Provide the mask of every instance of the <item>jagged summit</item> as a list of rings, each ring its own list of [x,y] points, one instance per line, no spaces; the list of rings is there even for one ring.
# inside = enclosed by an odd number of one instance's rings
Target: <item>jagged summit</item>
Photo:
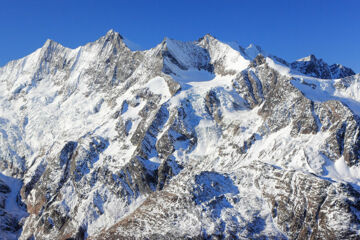
[[[46,48],[52,45],[61,45],[61,44],[51,39],[47,39],[44,44],[43,47],[44,48]]]
[[[106,39],[118,39],[116,38],[124,39],[122,35],[121,34],[117,32],[112,29],[110,29],[106,34],[104,37]]]
[[[198,41],[185,42],[167,38],[155,47],[144,51],[132,51],[127,46],[126,38],[112,30],[99,39],[74,49],[65,48],[52,41],[47,41],[45,45],[26,57],[9,63],[0,70],[0,239],[230,239],[357,239],[360,234],[360,91],[360,75],[349,76],[350,71],[340,65],[328,65],[323,61],[311,56],[306,60],[290,63],[264,52],[259,46],[251,45],[246,48],[225,43],[207,34]],[[329,76],[336,79],[321,79]]]
[[[198,42],[205,41],[203,40],[208,41],[214,40],[217,38],[212,35],[213,34],[208,33],[206,34],[202,37],[201,37],[196,41]]]
[[[63,51],[71,51],[71,49],[69,48],[64,47],[63,45],[51,39],[47,39],[44,44],[40,49],[40,55],[43,55],[43,57],[49,56],[50,53],[54,51],[56,52]]]
[[[116,34],[120,34],[113,29],[111,29],[107,31],[106,36]]]
[[[244,47],[244,52],[251,60],[255,59],[255,57],[259,54],[264,55],[262,56],[267,56],[267,55],[261,48],[261,47],[252,43],[250,45],[245,48]]]
[[[328,65],[324,60],[320,58],[320,59],[316,58],[315,55],[312,54],[308,56],[297,60],[295,62],[291,63],[291,67],[300,72],[304,74],[324,79],[336,79],[354,75],[356,73],[351,69],[343,66],[339,64]]]
[[[316,55],[311,54],[308,56],[297,60],[295,61],[301,62],[308,61],[306,62],[310,61],[314,62],[318,61],[318,60],[315,56]],[[324,61],[321,59],[320,58],[319,61]]]

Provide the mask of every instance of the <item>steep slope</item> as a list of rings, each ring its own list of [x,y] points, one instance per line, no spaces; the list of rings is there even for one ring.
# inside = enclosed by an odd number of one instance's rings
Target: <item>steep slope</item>
[[[41,48],[25,58],[11,62],[0,69],[0,96],[1,172],[7,176],[7,183],[0,182],[0,200],[19,194],[17,208],[23,209],[21,202],[26,203],[26,210],[15,216],[7,200],[0,201],[1,219],[12,219],[13,223],[0,228],[1,233],[9,238],[34,239],[141,239],[218,238],[262,239],[266,237],[274,239],[356,239],[360,233],[359,152],[360,141],[359,75],[342,78],[343,71],[333,80],[322,80],[323,75],[314,75],[277,57],[268,55],[259,47],[252,45],[246,48],[231,46],[207,35],[195,42],[183,42],[166,38],[157,47],[144,51],[130,51],[121,35],[110,30],[105,36],[94,42],[75,49],[69,49],[49,40]],[[331,71],[331,77],[337,73],[319,64],[319,72]]]

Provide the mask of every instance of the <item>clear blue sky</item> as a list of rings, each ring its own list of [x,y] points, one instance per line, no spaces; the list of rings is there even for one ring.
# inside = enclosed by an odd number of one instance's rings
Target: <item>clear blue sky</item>
[[[183,40],[196,40],[208,32],[223,41],[237,41],[243,46],[253,43],[260,45],[264,50],[290,61],[306,56],[312,53],[331,64],[336,62],[353,68],[356,72],[360,72],[360,1],[354,0],[339,1],[325,0],[282,0],[265,0],[261,1],[251,0],[224,0],[220,1],[206,0],[163,1],[149,0],[98,1],[90,0],[25,0],[21,1],[11,0],[0,0],[0,66],[11,60],[25,56],[43,45],[47,38],[52,39],[67,47],[73,48],[95,40],[106,33],[109,29],[113,29],[144,48],[150,48],[161,42],[164,37],[168,37]]]

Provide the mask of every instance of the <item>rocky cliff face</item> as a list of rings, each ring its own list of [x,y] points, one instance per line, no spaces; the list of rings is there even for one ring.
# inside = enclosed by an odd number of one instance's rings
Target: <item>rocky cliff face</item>
[[[360,97],[360,76],[341,67],[328,67],[318,64],[315,68],[296,63],[292,64],[263,52],[260,48],[252,45],[247,48],[228,45],[208,35],[194,42],[184,42],[167,39],[154,48],[144,51],[131,51],[117,32],[109,31],[105,37],[76,49],[69,49],[49,40],[44,46],[25,58],[11,62],[0,69],[0,157],[0,237],[7,239],[222,239],[358,239],[360,232],[360,162]]]

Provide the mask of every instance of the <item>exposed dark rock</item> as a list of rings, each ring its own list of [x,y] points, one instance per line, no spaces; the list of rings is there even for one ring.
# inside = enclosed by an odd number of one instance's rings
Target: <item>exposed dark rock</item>
[[[350,76],[355,75],[355,72],[351,69],[343,66],[339,64],[335,64],[331,65],[330,66],[321,59],[317,59],[314,55],[311,55],[307,57],[296,61],[292,63],[291,62],[291,67],[307,75],[324,79],[338,78],[342,78]]]

